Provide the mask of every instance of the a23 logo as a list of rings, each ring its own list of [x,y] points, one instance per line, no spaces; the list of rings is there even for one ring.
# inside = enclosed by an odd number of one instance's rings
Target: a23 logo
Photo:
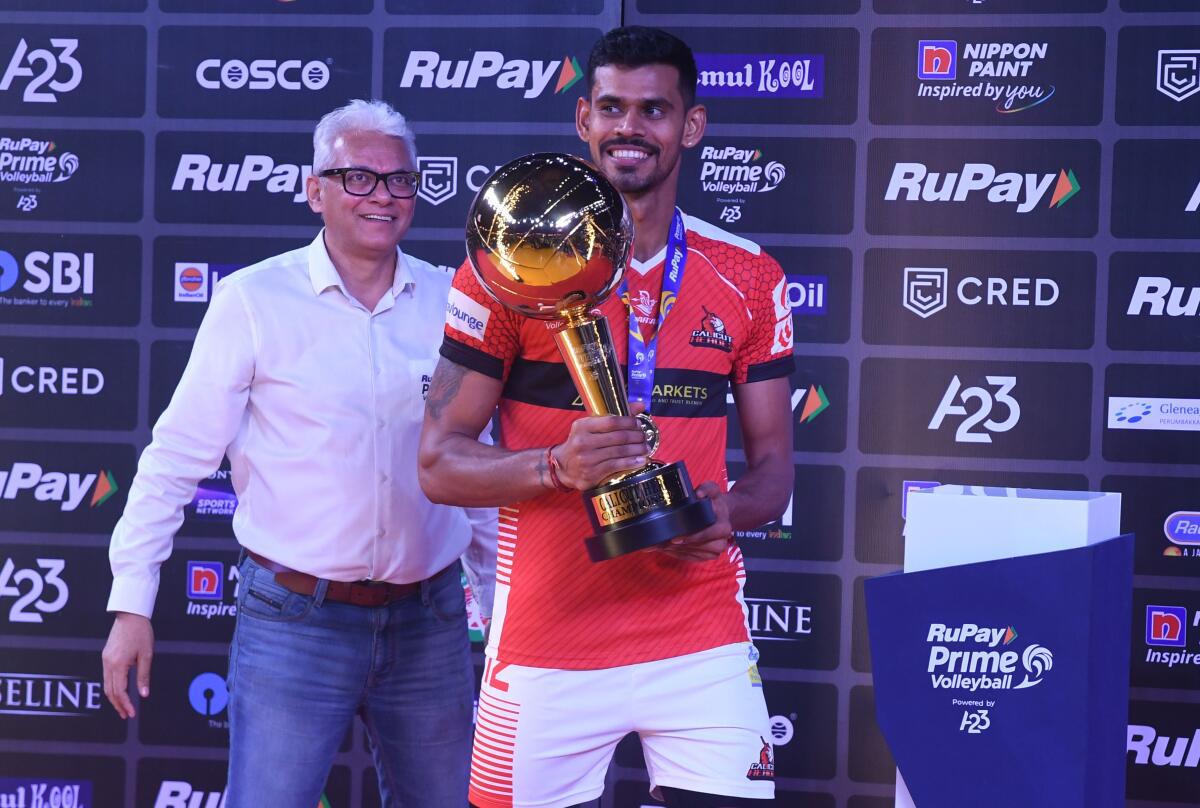
[[[58,53],[42,48],[29,49],[27,42],[22,37],[0,81],[0,91],[8,91],[15,78],[24,77],[32,79],[26,86],[23,95],[23,101],[30,103],[57,103],[57,93],[68,93],[80,85],[83,75],[82,64],[73,56],[79,44],[76,38],[50,38],[50,44]],[[70,74],[63,80],[55,79],[63,67]],[[40,68],[35,72],[34,66],[39,64]],[[48,86],[49,91],[41,89]]]
[[[41,571],[30,568],[17,569],[11,557],[7,558],[0,570],[0,601],[8,597],[16,597],[7,614],[10,623],[43,623],[43,615],[58,612],[67,604],[69,597],[69,585],[60,577],[65,567],[65,560],[58,558],[37,558],[36,563]],[[44,597],[48,588],[53,590],[54,596],[51,601]]]
[[[954,375],[928,425],[929,431],[939,430],[947,416],[960,416],[964,418],[956,430],[955,441],[959,443],[992,443],[992,433],[1006,433],[1018,424],[1021,414],[1020,404],[1011,394],[1017,381],[1015,376],[985,376],[987,384],[996,388],[993,393],[980,386],[963,387],[959,377]],[[997,405],[1004,408],[1008,414],[1001,422],[990,417]]]

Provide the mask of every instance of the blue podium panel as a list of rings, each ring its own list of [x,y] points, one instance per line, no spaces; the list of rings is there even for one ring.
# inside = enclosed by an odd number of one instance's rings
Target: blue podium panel
[[[865,583],[878,720],[917,808],[1110,808],[1124,807],[1124,755],[1127,713],[1133,536],[1129,535],[1076,549],[876,578]]]

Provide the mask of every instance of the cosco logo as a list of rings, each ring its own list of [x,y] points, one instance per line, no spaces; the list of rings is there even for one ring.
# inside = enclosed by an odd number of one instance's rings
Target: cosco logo
[[[322,90],[330,81],[330,70],[325,62],[314,60],[302,65],[301,60],[293,59],[280,62],[268,59],[254,60],[248,63],[235,59],[223,62],[219,59],[205,59],[198,64],[195,75],[197,83],[205,89],[233,89],[268,90],[278,86],[286,90]]]
[[[57,93],[70,92],[80,85],[84,71],[79,61],[73,56],[78,46],[78,38],[53,38],[49,39],[51,47],[57,49],[57,53],[41,48],[29,49],[26,40],[22,37],[0,81],[0,91],[7,91],[15,78],[22,77],[32,78],[24,89],[23,100],[28,103],[57,103]],[[67,75],[61,80],[56,77],[64,68]],[[41,90],[46,86],[49,91]]]
[[[982,387],[975,386],[963,388],[959,377],[954,375],[927,427],[932,431],[938,430],[947,416],[964,416],[956,432],[955,439],[956,443],[992,443],[991,433],[1001,433],[1009,431],[1019,423],[1021,412],[1019,404],[1010,394],[1016,383],[1016,378],[1011,376],[986,376],[986,382],[997,388],[993,393]],[[1007,415],[1001,422],[990,417],[997,404],[1006,409]],[[974,409],[968,412],[968,404],[976,403]],[[982,426],[982,431],[975,431],[976,426]]]
[[[37,558],[36,563],[41,571],[29,568],[16,569],[13,559],[7,558],[0,570],[0,601],[8,597],[17,598],[8,611],[8,620],[12,623],[43,623],[43,615],[60,611],[68,602],[69,588],[60,576],[65,567],[65,560],[58,558]],[[48,588],[53,590],[54,596],[51,601],[44,597]]]

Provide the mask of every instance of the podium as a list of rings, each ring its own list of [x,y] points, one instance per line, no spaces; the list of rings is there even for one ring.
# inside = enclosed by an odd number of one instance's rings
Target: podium
[[[1133,536],[1119,536],[1119,495],[943,486],[911,493],[907,506],[906,571],[869,579],[865,590],[878,722],[902,775],[897,804],[925,808],[1123,808],[1133,553]],[[950,566],[938,566],[938,558],[949,559]]]

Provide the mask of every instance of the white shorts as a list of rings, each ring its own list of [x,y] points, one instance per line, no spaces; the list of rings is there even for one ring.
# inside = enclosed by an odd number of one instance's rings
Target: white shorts
[[[768,714],[750,643],[739,643],[679,657],[601,670],[562,670],[509,665],[493,658],[486,661],[479,702],[470,786],[471,803],[479,808],[563,808],[596,799],[603,793],[605,775],[616,745],[629,731],[640,734],[652,790],[665,786],[696,792],[738,797],[769,799],[774,795],[774,761]]]

